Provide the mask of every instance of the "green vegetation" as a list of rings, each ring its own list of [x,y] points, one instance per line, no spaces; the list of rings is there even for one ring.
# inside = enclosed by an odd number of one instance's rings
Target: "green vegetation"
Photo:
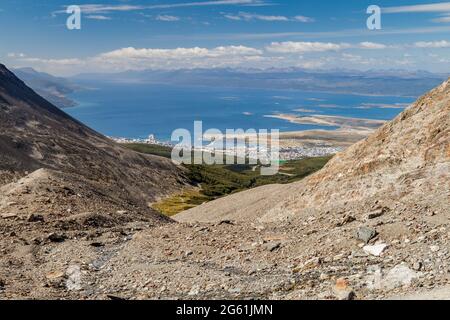
[[[167,158],[171,158],[171,148],[163,146],[146,144],[136,143],[132,143],[128,144],[124,144],[124,146],[135,151],[142,153],[155,155]]]
[[[202,194],[200,189],[196,188],[197,189],[189,189],[179,194],[174,195],[163,200],[151,206],[156,210],[168,216],[171,216],[183,211],[193,208],[211,200],[210,198]]]
[[[187,176],[193,185],[199,186],[199,188],[187,190],[180,194],[175,195],[164,200],[154,205],[155,209],[167,215],[173,215],[182,211],[199,205],[205,202],[213,200],[223,196],[264,185],[271,184],[282,184],[291,183],[300,180],[313,173],[321,169],[332,157],[320,157],[297,160],[280,162],[280,171],[277,175],[271,176],[262,176],[258,167],[251,165],[184,165],[187,169]],[[170,158],[171,154],[171,148],[160,146],[141,144],[126,144],[125,146],[136,151],[143,153],[156,155]]]

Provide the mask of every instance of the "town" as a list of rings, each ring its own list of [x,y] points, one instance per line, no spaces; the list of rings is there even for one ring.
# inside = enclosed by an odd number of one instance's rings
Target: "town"
[[[298,146],[280,147],[278,151],[278,159],[281,161],[286,161],[317,157],[329,156],[343,151],[344,147],[333,146],[323,143],[318,143],[310,146]],[[215,144],[211,144],[201,147],[193,147],[190,149],[194,152],[201,152],[214,154],[219,152],[226,156],[241,156],[250,159],[260,159],[262,154],[266,154],[265,158],[270,158],[270,150],[260,150],[256,147],[243,146],[241,147],[236,146],[234,149],[228,150],[224,148],[220,150]],[[111,139],[120,144],[143,144],[156,145],[171,148],[176,146],[170,142],[159,141],[153,134],[150,134],[147,139],[140,138],[108,137]]]

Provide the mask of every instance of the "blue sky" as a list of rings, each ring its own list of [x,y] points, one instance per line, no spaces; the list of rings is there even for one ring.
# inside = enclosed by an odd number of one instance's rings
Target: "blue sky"
[[[2,0],[0,4],[0,61],[10,66],[31,66],[54,74],[67,75],[85,72],[113,72],[131,69],[171,69],[200,67],[205,68],[227,67],[236,68],[273,68],[296,67],[317,69],[348,68],[365,70],[390,68],[412,70],[420,69],[435,72],[450,72],[450,2],[402,0],[347,0],[343,1],[319,0],[312,1],[262,0],[158,0],[63,1]],[[63,11],[70,5],[80,5],[82,10],[82,30],[67,30],[66,25],[67,14]],[[382,9],[382,30],[368,30],[366,26],[367,15],[366,10],[369,5],[379,5]]]

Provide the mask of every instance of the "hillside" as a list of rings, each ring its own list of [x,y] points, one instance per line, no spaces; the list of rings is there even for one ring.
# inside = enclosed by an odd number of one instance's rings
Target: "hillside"
[[[70,211],[74,214],[91,210],[99,210],[102,206],[110,210],[129,210],[150,212],[147,204],[180,188],[183,182],[182,172],[167,159],[139,154],[123,148],[75,120],[45,100],[28,87],[4,66],[0,65],[0,187],[3,191],[0,196],[0,214],[28,214],[34,212]],[[50,189],[43,187],[40,180],[52,180]],[[55,199],[60,194],[67,196],[64,202]]]
[[[4,66],[0,64],[0,253],[0,299],[10,298],[61,297],[66,295],[56,283],[66,275],[47,269],[59,265],[66,265],[65,269],[87,257],[95,256],[99,246],[111,251],[126,242],[137,230],[167,224],[171,221],[150,208],[151,203],[180,190],[186,183],[183,170],[165,158],[140,154],[120,146],[72,118],[34,92]],[[111,237],[111,243],[103,244],[100,239],[105,233]],[[62,249],[64,243],[70,244],[68,248]]]

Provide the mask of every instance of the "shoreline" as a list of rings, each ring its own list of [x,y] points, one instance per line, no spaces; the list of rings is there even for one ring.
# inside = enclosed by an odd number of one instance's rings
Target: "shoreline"
[[[280,160],[294,160],[334,155],[344,150],[354,144],[366,138],[366,137],[375,130],[348,130],[344,129],[328,130],[319,129],[312,130],[281,132],[279,136],[279,156]],[[154,136],[150,135],[148,139],[118,138],[108,137],[119,144],[140,144],[155,145],[168,148],[172,148],[176,145],[174,143],[158,141]],[[206,146],[199,149],[191,149],[194,151],[213,153],[221,152],[225,155],[231,155],[225,150],[216,150],[210,149]],[[246,135],[239,134],[227,137],[228,139],[245,139]],[[255,150],[250,148],[246,152],[246,156],[251,157],[255,154]],[[247,140],[254,143],[257,137],[251,137]],[[236,152],[243,149],[239,147],[236,147]],[[266,139],[271,139],[270,133]]]
[[[362,132],[367,131],[372,131],[377,128],[383,125],[388,121],[384,120],[380,120],[361,118],[355,118],[342,116],[322,115],[312,115],[304,116],[292,114],[279,113],[271,115],[266,115],[263,117],[279,119],[287,121],[291,123],[300,124],[310,125],[325,126],[338,129],[345,130],[349,130]]]
[[[294,160],[308,158],[334,155],[344,150],[354,144],[364,139],[388,121],[383,120],[347,117],[342,116],[320,115],[315,114],[306,116],[280,113],[266,116],[294,123],[314,125],[324,127],[329,127],[331,130],[323,129],[316,129],[279,132],[279,160]],[[245,156],[252,159],[261,152],[257,146],[260,139],[257,133],[240,133],[215,135],[202,133],[202,139],[205,140],[202,147],[190,147],[193,152],[211,153],[212,154],[222,153],[226,156],[235,156],[239,154],[245,153]],[[137,138],[122,138],[110,137],[110,139],[122,144],[141,144],[156,145],[169,148],[175,147],[178,143],[160,141],[151,133],[147,139]],[[231,139],[234,146],[234,151],[225,149]],[[264,139],[270,144],[272,138],[270,130]],[[217,139],[222,139],[222,142],[218,145],[213,142]],[[267,150],[263,152],[269,155],[271,151]],[[223,149],[216,149],[218,147]]]

